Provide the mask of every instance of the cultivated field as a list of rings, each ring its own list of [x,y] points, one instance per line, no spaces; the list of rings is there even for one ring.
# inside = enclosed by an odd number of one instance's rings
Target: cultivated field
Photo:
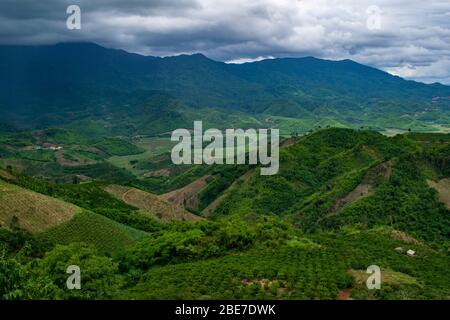
[[[157,156],[170,151],[172,147],[175,143],[170,141],[170,137],[145,137],[137,139],[134,143],[135,145],[145,150],[145,152],[139,154],[120,156],[113,156],[108,159],[110,163],[120,168],[126,169],[138,177],[140,177],[149,172],[148,170],[138,169],[132,164],[139,161],[150,160]]]
[[[84,210],[76,215],[70,220],[45,232],[42,236],[47,239],[59,244],[67,244],[75,242],[82,242],[93,245],[103,252],[108,253],[114,252],[145,237],[146,233],[121,224],[100,215]]]
[[[208,183],[209,179],[214,179],[210,176],[205,176],[196,180],[188,185],[184,187],[167,193],[160,196],[163,199],[169,202],[179,206],[184,206],[188,208],[196,209],[199,203],[198,196],[200,192]]]
[[[44,231],[52,227],[63,223],[71,219],[76,213],[81,211],[81,209],[71,204],[31,191],[12,185],[0,180],[0,226],[10,228],[22,228],[32,233],[36,233]]]
[[[172,220],[195,221],[201,218],[185,210],[180,206],[169,202],[155,195],[138,189],[116,185],[109,185],[105,190],[126,203],[140,209],[143,213],[151,216],[163,222],[167,222]]]

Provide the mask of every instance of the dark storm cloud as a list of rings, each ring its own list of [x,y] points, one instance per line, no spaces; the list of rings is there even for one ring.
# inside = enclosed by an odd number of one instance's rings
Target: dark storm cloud
[[[184,53],[202,52],[212,58],[225,61],[244,62],[270,57],[311,55],[324,58],[337,59],[348,58],[377,67],[402,76],[428,82],[438,81],[450,83],[450,0],[415,1],[397,0],[199,0],[77,0],[0,0],[0,43],[47,44],[64,41],[93,41],[103,45],[151,55],[170,55]],[[80,5],[82,13],[82,30],[66,30],[66,7],[72,4]],[[380,24],[375,27],[371,23],[375,13],[379,18]]]
[[[61,19],[61,12],[65,14],[65,9],[70,5],[78,5],[87,11],[91,12],[100,11],[115,11],[127,14],[133,13],[136,14],[147,14],[161,10],[177,11],[187,8],[194,8],[198,7],[198,3],[194,0],[104,0],[2,0],[0,3],[0,15],[12,18],[26,19],[33,18]]]

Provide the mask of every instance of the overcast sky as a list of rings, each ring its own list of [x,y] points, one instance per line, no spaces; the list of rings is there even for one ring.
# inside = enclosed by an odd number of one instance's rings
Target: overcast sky
[[[312,56],[331,59],[350,59],[379,68],[394,74],[424,82],[440,82],[450,84],[450,0],[227,0],[15,0],[0,0],[0,44],[50,44],[67,41],[92,41],[105,46],[150,55],[166,56],[175,54],[200,52],[213,59],[230,62],[242,62],[274,57],[289,57]],[[71,3],[81,7],[81,30],[68,30],[66,26],[67,8]]]

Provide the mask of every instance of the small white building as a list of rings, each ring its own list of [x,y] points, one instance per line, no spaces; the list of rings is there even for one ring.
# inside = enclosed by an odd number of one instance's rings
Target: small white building
[[[407,255],[411,257],[412,257],[416,256],[416,252],[410,249],[407,251]]]

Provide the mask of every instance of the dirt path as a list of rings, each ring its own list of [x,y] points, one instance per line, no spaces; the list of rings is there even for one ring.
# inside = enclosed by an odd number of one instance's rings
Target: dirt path
[[[450,178],[446,178],[448,179],[443,179],[437,182],[431,180],[427,180],[427,182],[430,187],[435,189],[439,194],[439,198],[441,202],[445,204],[448,209],[450,209]]]
[[[374,189],[377,178],[389,179],[392,173],[392,165],[391,161],[387,161],[373,168],[368,170],[362,182],[352,191],[343,198],[337,199],[335,203],[332,207],[328,209],[327,217],[334,214],[346,205],[354,203],[372,194]]]
[[[287,147],[296,143],[297,141],[298,143],[298,137],[291,137],[286,139],[282,141],[281,140],[280,147]]]
[[[351,297],[351,289],[342,289],[344,290],[340,290],[338,296],[338,300],[351,300],[350,295]]]
[[[95,161],[76,161],[69,159],[65,158],[62,150],[59,150],[55,152],[55,156],[58,163],[59,164],[62,166],[69,167],[74,167],[86,165],[95,163]]]
[[[204,209],[201,213],[202,216],[207,217],[212,215],[215,210],[223,201],[226,197],[227,194],[225,193],[218,197]]]
[[[122,196],[122,202],[123,200],[126,204],[127,203],[126,196],[127,198],[127,194],[129,194],[133,189],[130,188],[130,189],[125,192]]]

